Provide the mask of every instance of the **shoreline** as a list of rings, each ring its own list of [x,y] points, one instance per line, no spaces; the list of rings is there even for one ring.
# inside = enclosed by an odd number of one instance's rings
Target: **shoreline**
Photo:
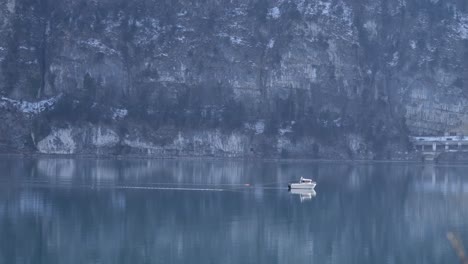
[[[67,159],[87,159],[110,160],[125,160],[123,159],[134,160],[189,160],[194,161],[198,160],[213,161],[259,162],[291,163],[346,163],[353,164],[376,163],[410,163],[426,165],[445,164],[463,164],[466,163],[462,161],[446,162],[427,162],[408,159],[408,160],[400,159],[402,160],[386,160],[356,159],[352,160],[342,159],[318,159],[296,158],[292,159],[276,158],[241,157],[221,157],[199,156],[160,156],[138,155],[121,155],[99,154],[57,154],[35,153],[0,153],[0,157],[40,158],[47,158],[54,159],[52,158]]]
[[[0,157],[14,158],[37,159],[41,158],[48,159],[80,159],[89,160],[89,159],[100,160],[158,160],[162,161],[167,160],[198,161],[214,161],[237,162],[251,162],[274,163],[283,164],[306,163],[337,163],[353,165],[380,164],[412,164],[422,166],[449,166],[454,165],[459,166],[463,165],[468,166],[468,161],[447,161],[443,160],[438,162],[427,162],[415,160],[381,160],[359,159],[353,160],[335,159],[295,159],[273,158],[243,157],[220,157],[198,156],[168,156],[164,157],[158,156],[136,155],[125,155],[93,154],[56,154],[34,153],[0,153]]]

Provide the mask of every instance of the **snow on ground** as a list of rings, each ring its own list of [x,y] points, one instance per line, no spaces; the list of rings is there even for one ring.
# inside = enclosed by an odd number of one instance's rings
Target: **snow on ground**
[[[0,108],[5,108],[9,109],[13,108],[16,110],[26,114],[38,114],[45,111],[52,109],[60,99],[62,95],[59,95],[54,97],[44,100],[36,102],[32,102],[22,101],[12,99],[5,97],[0,97]]]

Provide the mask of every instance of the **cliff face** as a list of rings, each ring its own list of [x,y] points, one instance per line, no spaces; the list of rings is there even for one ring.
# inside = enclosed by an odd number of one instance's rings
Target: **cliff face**
[[[390,158],[407,151],[407,136],[411,134],[435,134],[450,130],[465,131],[468,120],[468,3],[464,0],[290,1],[283,0],[227,1],[102,0],[98,1],[59,0],[0,0],[0,92],[0,150],[52,153],[74,153],[235,156],[338,158]]]

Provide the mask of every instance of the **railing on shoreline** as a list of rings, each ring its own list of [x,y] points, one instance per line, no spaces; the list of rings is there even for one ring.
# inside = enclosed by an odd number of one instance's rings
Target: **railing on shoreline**
[[[411,139],[412,142],[417,151],[421,153],[425,161],[431,161],[436,160],[438,156],[442,153],[447,152],[468,152],[468,138],[462,135],[458,135],[454,136],[452,135],[450,136],[412,136]]]

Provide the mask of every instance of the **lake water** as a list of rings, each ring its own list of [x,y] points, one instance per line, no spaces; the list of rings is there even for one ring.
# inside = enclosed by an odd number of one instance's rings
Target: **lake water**
[[[392,263],[460,263],[446,233],[451,232],[468,246],[468,167],[461,165],[431,165],[400,163],[292,163],[194,160],[112,160],[44,158],[34,159],[7,158],[0,158],[0,263],[257,263],[357,263],[361,264]],[[300,176],[311,177],[317,181],[316,193],[295,194],[288,192],[286,183],[297,180]]]

